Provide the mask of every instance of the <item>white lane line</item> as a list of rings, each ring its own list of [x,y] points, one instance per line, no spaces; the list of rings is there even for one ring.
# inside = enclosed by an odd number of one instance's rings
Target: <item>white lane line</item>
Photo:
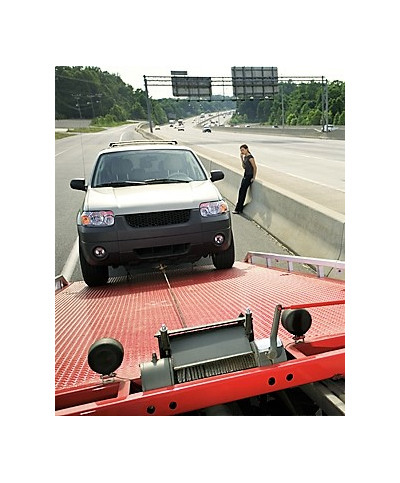
[[[125,131],[129,130],[133,127],[132,126],[128,126],[124,128],[123,131],[120,136],[119,141],[119,142],[123,142],[123,138],[125,134]]]
[[[55,154],[55,158],[56,157],[74,148],[72,147],[70,148],[68,148],[62,151]]]
[[[79,241],[78,235],[70,253],[61,273],[67,281],[71,280],[73,272],[74,272],[76,265],[78,261],[79,256],[78,239]]]
[[[316,185],[329,188],[335,191],[337,191],[345,193],[345,190],[316,180],[304,177],[305,176],[296,175],[290,172],[285,172],[275,168],[259,163],[259,165],[266,167],[271,170],[276,171],[277,173],[286,175],[289,177],[297,178],[298,179],[312,183]]]

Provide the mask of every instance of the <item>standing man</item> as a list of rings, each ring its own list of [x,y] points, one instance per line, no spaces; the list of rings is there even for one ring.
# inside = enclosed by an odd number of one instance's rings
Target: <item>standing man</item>
[[[240,154],[243,170],[244,168],[244,175],[240,187],[238,195],[238,200],[234,211],[233,212],[234,214],[238,214],[242,213],[247,192],[248,189],[255,179],[257,171],[257,166],[254,158],[252,154],[251,154],[247,145],[245,144],[240,146]]]

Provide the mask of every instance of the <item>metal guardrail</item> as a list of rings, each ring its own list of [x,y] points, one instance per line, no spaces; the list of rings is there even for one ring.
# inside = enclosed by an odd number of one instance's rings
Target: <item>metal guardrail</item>
[[[265,259],[267,268],[271,268],[273,266],[273,262],[278,262],[283,261],[287,262],[287,270],[291,273],[294,269],[293,263],[296,263],[310,265],[315,267],[318,277],[321,278],[325,277],[324,271],[324,267],[333,268],[341,272],[345,270],[345,261],[323,259],[315,258],[276,254],[272,253],[255,252],[249,251],[245,257],[244,262],[253,264],[253,258],[257,257]]]

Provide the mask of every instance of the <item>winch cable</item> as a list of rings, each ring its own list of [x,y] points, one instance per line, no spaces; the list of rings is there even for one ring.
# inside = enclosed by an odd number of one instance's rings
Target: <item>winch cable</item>
[[[183,314],[178,301],[176,297],[169,281],[165,270],[166,267],[163,265],[159,265],[159,269],[163,274],[168,287],[169,292],[173,301],[175,311],[177,314],[180,321],[181,325],[183,328],[187,328],[187,326],[184,319]]]

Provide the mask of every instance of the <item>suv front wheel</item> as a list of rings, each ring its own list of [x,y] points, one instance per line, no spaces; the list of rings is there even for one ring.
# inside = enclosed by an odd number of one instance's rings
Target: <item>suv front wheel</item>
[[[235,261],[235,250],[233,237],[232,236],[231,244],[228,249],[222,252],[212,254],[212,260],[214,265],[216,269],[227,269],[232,267]]]
[[[88,263],[84,257],[81,250],[79,250],[80,265],[84,281],[90,287],[94,287],[104,285],[108,282],[109,275],[107,266],[93,266]]]

